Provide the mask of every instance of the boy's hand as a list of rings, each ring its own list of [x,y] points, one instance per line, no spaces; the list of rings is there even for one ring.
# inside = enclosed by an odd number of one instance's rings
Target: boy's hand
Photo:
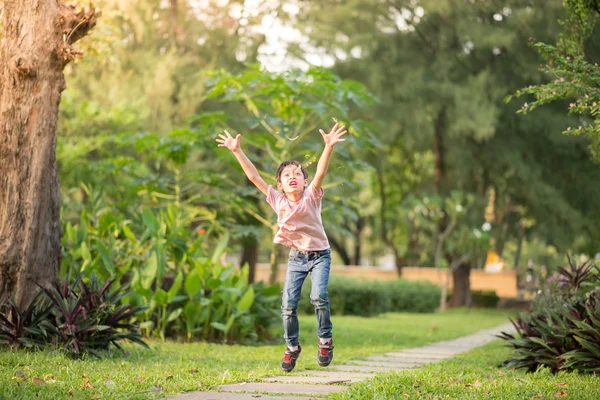
[[[338,128],[338,123],[336,123],[331,130],[329,134],[326,134],[321,128],[320,131],[326,145],[332,147],[337,143],[345,141],[347,139],[341,139],[341,135],[342,136],[347,133],[347,131],[343,125]]]
[[[239,133],[234,139],[231,135],[227,130],[224,130],[225,135],[223,134],[218,134],[219,138],[215,141],[219,143],[217,147],[225,147],[231,151],[234,152],[238,150],[240,146],[240,139],[241,135]]]

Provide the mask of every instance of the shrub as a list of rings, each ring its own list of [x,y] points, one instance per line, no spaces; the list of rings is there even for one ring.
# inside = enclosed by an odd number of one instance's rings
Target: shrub
[[[100,357],[99,350],[108,350],[111,344],[120,349],[118,342],[125,339],[147,347],[142,340],[137,326],[128,322],[142,309],[126,305],[121,305],[120,300],[126,293],[126,287],[120,287],[110,291],[114,279],[101,283],[94,273],[89,283],[85,283],[80,277],[74,280],[57,281],[50,288],[41,288],[28,306],[22,310],[11,301],[0,307],[0,342],[7,345],[22,347],[43,347],[50,344],[63,347],[69,356],[78,357],[87,352]]]
[[[513,323],[517,331],[516,335],[503,332],[499,337],[506,340],[515,350],[513,357],[506,361],[505,365],[534,371],[543,365],[555,372],[576,370],[595,373],[600,372],[600,295],[599,287],[600,281],[599,268],[595,265],[587,262],[575,267],[569,259],[569,267],[559,269],[559,273],[551,278],[533,303],[531,312],[522,313]]]
[[[386,281],[359,281],[354,279],[332,276],[329,282],[328,289],[331,311],[333,315],[356,315],[368,317],[387,312],[433,312],[439,304],[440,288],[430,282],[408,281],[402,279]],[[307,279],[302,292],[302,297],[299,307],[300,312],[313,313],[314,309],[310,301],[310,279]]]

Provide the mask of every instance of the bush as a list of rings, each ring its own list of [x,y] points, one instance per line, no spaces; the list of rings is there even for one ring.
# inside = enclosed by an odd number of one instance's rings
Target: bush
[[[508,342],[515,350],[513,357],[506,361],[505,365],[534,371],[543,365],[554,372],[567,371],[600,372],[600,276],[598,267],[590,262],[575,267],[569,259],[569,267],[559,269],[559,274],[550,279],[533,303],[531,312],[522,313],[513,323],[517,331],[516,336],[505,332],[499,336]]]
[[[439,304],[440,288],[432,283],[416,281],[407,281],[402,279],[386,281],[360,281],[355,279],[332,276],[329,281],[328,290],[331,311],[333,315],[355,315],[368,317],[387,312],[433,312]],[[302,291],[302,297],[299,307],[300,312],[313,313],[314,309],[310,301],[310,279],[307,279]]]
[[[111,344],[120,349],[118,342],[125,339],[148,347],[141,339],[138,326],[129,322],[142,308],[129,305],[121,305],[120,300],[126,293],[126,287],[109,290],[114,280],[100,283],[95,273],[88,284],[79,277],[73,281],[68,280],[55,282],[50,288],[41,288],[28,306],[22,309],[15,304],[13,299],[0,307],[0,343],[14,347],[34,347],[41,348],[51,344],[63,348],[69,356],[78,357],[87,352],[100,357],[99,350],[108,350]]]

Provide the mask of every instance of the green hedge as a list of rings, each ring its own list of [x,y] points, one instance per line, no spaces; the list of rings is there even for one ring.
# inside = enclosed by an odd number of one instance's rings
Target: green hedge
[[[439,287],[431,283],[422,281],[409,281],[400,279],[387,281],[361,281],[354,279],[331,276],[328,288],[331,311],[333,315],[348,315],[373,316],[387,312],[416,312],[420,313],[433,312],[438,307],[441,291]],[[298,311],[306,313],[314,313],[314,309],[310,301],[310,279],[307,279],[303,287],[301,300]]]
[[[497,294],[495,290],[471,290],[472,304],[473,307],[482,308],[497,308],[500,298]],[[452,296],[452,291],[449,291],[447,298],[449,302]]]

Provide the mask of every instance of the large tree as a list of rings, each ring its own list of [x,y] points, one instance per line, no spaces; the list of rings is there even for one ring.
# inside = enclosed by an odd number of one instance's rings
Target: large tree
[[[61,93],[65,88],[63,70],[70,61],[82,54],[71,46],[94,27],[99,13],[94,9],[85,10],[56,1],[13,0],[5,2],[2,37],[0,44],[0,277],[0,302],[14,295],[19,304],[27,303],[35,292],[36,284],[45,285],[56,278],[61,251],[60,196],[56,165],[56,126]]]

